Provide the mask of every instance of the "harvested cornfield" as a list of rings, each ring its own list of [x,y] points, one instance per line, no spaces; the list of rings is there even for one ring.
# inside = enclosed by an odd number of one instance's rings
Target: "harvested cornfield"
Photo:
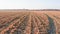
[[[60,12],[58,11],[24,11],[26,12],[23,11],[19,11],[21,12],[17,11],[13,12],[15,11],[12,12],[12,11],[7,12],[9,11],[6,12],[2,11],[4,12],[0,12],[0,34],[60,34],[60,26],[59,28],[60,24]]]

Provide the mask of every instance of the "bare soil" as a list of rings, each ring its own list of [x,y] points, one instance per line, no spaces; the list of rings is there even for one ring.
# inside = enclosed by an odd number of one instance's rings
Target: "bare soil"
[[[0,11],[0,34],[60,34],[60,12],[58,11]]]

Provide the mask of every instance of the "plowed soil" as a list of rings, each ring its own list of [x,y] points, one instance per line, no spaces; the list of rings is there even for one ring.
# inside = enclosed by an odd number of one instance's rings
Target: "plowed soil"
[[[13,11],[6,12],[2,11],[4,12],[0,12],[0,34],[60,34],[60,12],[58,11],[24,11],[26,12],[22,11],[18,12],[20,11],[14,12],[15,11],[11,12]]]

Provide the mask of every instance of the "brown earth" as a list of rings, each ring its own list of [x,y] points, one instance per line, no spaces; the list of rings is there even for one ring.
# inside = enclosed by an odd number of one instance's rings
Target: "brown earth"
[[[25,11],[19,11],[21,12],[17,11],[18,12],[14,11],[13,12],[11,11],[5,11],[7,12],[2,11],[1,13],[0,11],[0,34],[60,34],[60,26],[59,28],[60,24],[60,12],[58,11],[27,11],[23,12]]]

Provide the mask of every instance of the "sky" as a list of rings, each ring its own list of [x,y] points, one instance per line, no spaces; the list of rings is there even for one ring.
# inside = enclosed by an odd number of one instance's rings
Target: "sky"
[[[0,9],[60,9],[60,0],[0,0]]]

